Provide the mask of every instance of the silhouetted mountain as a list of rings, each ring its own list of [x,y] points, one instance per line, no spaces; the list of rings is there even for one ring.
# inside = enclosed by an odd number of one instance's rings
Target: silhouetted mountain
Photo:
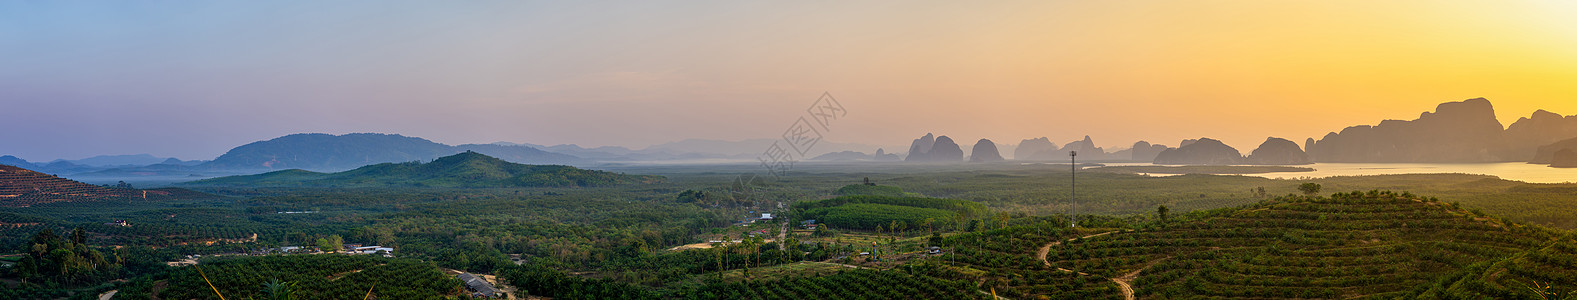
[[[1201,138],[1185,146],[1168,149],[1159,153],[1154,162],[1156,164],[1199,165],[1233,165],[1242,163],[1243,157],[1239,151],[1217,140],[1206,138]]]
[[[1504,156],[1509,160],[1516,161],[1526,161],[1534,159],[1539,147],[1567,139],[1577,138],[1577,116],[1564,116],[1544,110],[1538,110],[1529,117],[1520,118],[1509,126],[1504,133],[1504,140],[1506,147]]]
[[[664,177],[644,175],[629,175],[557,165],[529,165],[513,163],[472,151],[461,153],[436,159],[429,163],[414,162],[377,164],[337,173],[320,173],[296,169],[272,172],[255,175],[233,176],[187,182],[182,185],[215,186],[298,186],[321,187],[459,187],[469,188],[490,187],[583,187],[606,186],[622,184],[660,182]]]
[[[932,133],[927,133],[927,134],[913,141],[908,151],[908,156],[905,157],[905,161],[920,161],[925,159],[925,153],[929,152],[935,144],[935,139]]]
[[[902,160],[898,155],[886,153],[883,149],[878,148],[874,155],[856,151],[843,151],[824,154],[808,159],[812,161],[895,161]]]
[[[836,152],[820,155],[810,159],[812,161],[852,161],[871,160],[875,157],[862,152],[850,151],[842,151],[840,152]]]
[[[1083,157],[1087,159],[1103,159],[1106,153],[1104,149],[1096,146],[1090,136],[1086,135],[1083,140],[1071,142],[1065,145],[1059,152],[1066,153],[1072,151],[1076,151]]]
[[[136,154],[134,155],[103,155],[75,160],[68,160],[73,164],[98,167],[121,166],[139,166],[157,164],[172,158],[163,158],[157,157],[147,154]]]
[[[392,134],[354,133],[344,135],[314,134],[293,134],[265,141],[254,142],[232,149],[223,155],[201,166],[207,168],[230,169],[283,169],[340,170],[381,163],[397,162],[424,161],[470,150],[497,156],[521,163],[578,163],[578,158],[522,146],[482,145],[475,144],[456,146],[445,145],[420,138]]]
[[[980,139],[971,149],[969,161],[974,162],[984,162],[1001,161],[1005,160],[1001,156],[995,144],[988,139]]]
[[[1355,126],[1344,129],[1339,133],[1330,133],[1309,147],[1308,153],[1315,161],[1324,162],[1484,162],[1503,161],[1510,158],[1497,155],[1505,146],[1501,135],[1504,130],[1501,124],[1495,117],[1491,103],[1482,97],[1458,102],[1449,102],[1438,105],[1434,113],[1423,112],[1418,119],[1410,121],[1386,120],[1375,126]]]
[[[0,164],[10,165],[42,173],[61,175],[78,174],[83,173],[101,171],[112,167],[100,167],[80,165],[64,160],[57,160],[44,164],[34,163],[9,155],[4,156],[0,156]]]
[[[1120,149],[1115,149],[1115,151],[1107,152],[1101,160],[1131,160],[1131,157],[1133,157],[1133,148],[1122,148]]]
[[[1577,150],[1577,138],[1572,138],[1537,147],[1535,156],[1527,162],[1537,164],[1549,164],[1553,162],[1555,153],[1567,149]]]
[[[570,164],[583,162],[585,161],[573,156],[564,154],[549,152],[530,147],[522,146],[508,146],[485,144],[461,144],[453,148],[460,151],[472,151],[501,159],[507,161],[519,163],[544,164]]]
[[[142,165],[128,164],[118,165],[93,166],[77,164],[70,160],[56,160],[46,164],[32,163],[16,157],[7,155],[8,156],[0,156],[0,164],[10,165],[48,174],[55,174],[80,179],[84,177],[96,177],[107,176],[123,178],[130,177],[141,177],[162,172],[176,172],[175,169],[184,169],[177,172],[187,172],[198,169],[191,167],[206,161],[183,161],[173,158],[166,158],[157,163]],[[145,159],[144,155],[130,155],[138,160]],[[108,158],[112,156],[97,156]],[[188,173],[182,173],[183,177]]]
[[[1069,151],[1078,151],[1078,160],[1085,161],[1110,160],[1129,160],[1133,158],[1132,149],[1123,149],[1108,153],[1103,147],[1097,147],[1090,136],[1084,136],[1083,140],[1072,141],[1059,148],[1046,137],[1023,140],[1014,151],[1014,160],[1063,161],[1069,160]]]
[[[70,177],[81,180],[99,181],[118,180],[145,180],[155,178],[159,178],[179,180],[184,177],[209,177],[235,175],[249,173],[244,170],[229,170],[209,169],[187,165],[171,164],[156,164],[144,166],[129,166],[74,173]]]
[[[20,158],[14,156],[8,155],[0,156],[0,164],[14,166],[32,170],[33,169],[37,169],[36,165],[30,162]]]
[[[1457,102],[1441,103],[1434,113],[1425,112],[1413,121],[1386,120],[1375,126],[1355,126],[1346,128],[1339,133],[1330,133],[1320,140],[1305,144],[1305,148],[1313,160],[1319,162],[1422,162],[1445,163],[1519,161],[1547,161],[1553,151],[1547,153],[1542,159],[1537,157],[1539,147],[1557,141],[1577,137],[1577,116],[1564,117],[1548,111],[1540,110],[1505,127],[1495,118],[1492,104],[1484,98],[1476,98]]]
[[[1151,144],[1145,141],[1139,141],[1132,146],[1130,154],[1131,159],[1135,161],[1154,161],[1157,155],[1168,148],[1167,146],[1158,144]]]
[[[565,144],[549,146],[530,144],[522,144],[503,142],[498,142],[494,145],[513,146],[524,146],[536,148],[556,153],[560,153],[574,156],[586,159],[604,161],[616,160],[620,161],[639,160],[647,160],[632,156],[635,151],[624,147],[610,146],[606,146],[591,148],[586,148],[573,144]]]
[[[1270,137],[1251,153],[1245,160],[1245,164],[1264,165],[1295,165],[1312,164],[1307,154],[1294,142],[1285,139]]]
[[[1030,160],[1035,158],[1037,153],[1049,151],[1053,152],[1059,149],[1057,145],[1049,140],[1047,137],[1041,137],[1039,138],[1022,140],[1018,147],[1014,151],[1014,155],[1013,159],[1018,160]]]
[[[52,174],[74,174],[88,172],[98,171],[106,169],[106,167],[97,167],[80,165],[67,161],[58,160],[49,163],[40,165],[36,164],[34,165],[38,168],[32,170],[40,172],[44,172]]]
[[[882,148],[878,148],[878,149],[874,155],[874,160],[879,161],[897,161],[902,160],[897,154],[885,153]]]
[[[10,165],[0,165],[0,206],[15,207],[25,207],[58,202],[90,202],[115,200],[120,201],[149,201],[214,197],[212,195],[175,188],[151,189],[136,189],[128,187],[103,187],[79,182]]]
[[[589,160],[609,162],[624,161],[653,161],[676,160],[721,159],[736,159],[753,161],[775,142],[780,142],[782,139],[751,139],[734,141],[703,139],[686,139],[678,141],[654,145],[637,150],[624,147],[610,146],[587,148],[571,144],[565,144],[549,146],[502,142],[492,143],[496,145],[523,145],[556,153],[566,154]],[[807,150],[806,155],[812,157],[822,154],[845,151],[863,151],[877,146],[854,143],[843,143],[821,140]]]
[[[959,145],[955,143],[952,139],[945,136],[933,137],[932,133],[927,133],[926,135],[914,141],[911,146],[908,154],[903,161],[920,162],[955,162],[963,160],[963,152]]]
[[[1577,150],[1569,149],[1561,149],[1553,154],[1553,158],[1549,167],[1562,168],[1577,168]]]
[[[962,161],[964,158],[964,154],[960,146],[947,136],[938,136],[930,150],[926,154],[934,161]]]
[[[203,166],[223,168],[256,169],[311,169],[326,170],[351,168],[378,163],[393,162],[425,161],[431,158],[451,154],[452,147],[424,139],[391,134],[359,133],[336,135],[311,133],[307,134],[292,134],[265,141],[254,142],[234,148]]]

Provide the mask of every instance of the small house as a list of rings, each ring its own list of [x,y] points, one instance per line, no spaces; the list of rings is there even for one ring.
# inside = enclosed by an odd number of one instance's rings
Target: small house
[[[467,288],[471,290],[474,297],[487,297],[489,298],[498,296],[498,291],[491,283],[476,275],[468,273],[463,273],[457,277],[466,284]]]
[[[813,220],[805,220],[800,222],[800,227],[803,229],[815,229],[816,226],[817,228],[816,220],[812,219]]]
[[[390,247],[385,247],[373,245],[374,246],[362,246],[351,249],[348,253],[359,254],[375,254],[379,251],[382,251],[387,254],[389,253],[393,253],[394,249]]]

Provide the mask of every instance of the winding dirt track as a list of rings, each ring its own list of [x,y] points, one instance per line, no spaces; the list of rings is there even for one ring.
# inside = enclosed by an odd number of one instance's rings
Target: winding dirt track
[[[1136,278],[1139,272],[1143,270],[1142,268],[1121,277],[1109,279],[1119,286],[1126,300],[1132,300],[1136,299],[1132,288],[1130,282]],[[1038,250],[1037,257],[1048,267],[1053,267],[1046,259],[1051,247],[1062,244],[1063,242],[1076,240],[1082,238],[1090,238],[1114,233],[1119,231],[1110,231],[1106,232],[1062,241],[1056,241],[1046,244]],[[1088,276],[1089,274],[1081,272],[1077,272],[1060,267],[1056,269],[1065,272]]]
[[[778,244],[779,250],[786,250],[788,245],[785,245],[786,240],[786,236],[788,232],[788,222],[784,221],[780,229],[780,231],[777,235],[775,240]]]

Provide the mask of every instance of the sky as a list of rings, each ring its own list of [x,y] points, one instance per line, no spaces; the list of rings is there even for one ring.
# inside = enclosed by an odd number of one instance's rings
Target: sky
[[[737,140],[778,136],[824,92],[833,95],[849,112],[824,134],[828,140],[903,147],[928,131],[970,144],[981,137],[1008,144],[1046,135],[1059,145],[1089,135],[1102,147],[1126,147],[1139,139],[1171,146],[1186,138],[1212,137],[1247,152],[1271,135],[1296,141],[1386,119],[1412,119],[1440,103],[1479,97],[1490,98],[1503,125],[1540,109],[1577,115],[1577,1],[484,1],[0,1],[0,152],[35,161],[143,153],[187,159],[211,159],[238,145],[295,133],[394,132],[450,144],[509,142],[639,147],[690,138]]]

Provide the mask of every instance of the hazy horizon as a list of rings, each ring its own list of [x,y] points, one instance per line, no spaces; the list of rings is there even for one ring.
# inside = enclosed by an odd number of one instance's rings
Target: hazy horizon
[[[966,146],[983,137],[1003,145],[1045,136],[1059,145],[1090,135],[1102,148],[1126,147],[1139,140],[1174,146],[1182,139],[1211,137],[1247,152],[1271,135],[1299,142],[1350,126],[1411,119],[1441,103],[1483,97],[1492,101],[1503,126],[1543,109],[1568,116],[1577,110],[1577,25],[1577,3],[1545,1],[1249,2],[881,2],[709,3],[409,2],[403,1],[230,3],[176,2],[0,2],[0,75],[0,137],[0,153],[35,161],[140,153],[186,160],[211,159],[235,146],[295,133],[393,133],[452,144],[504,142],[639,147],[686,139],[739,140],[776,137],[825,91],[834,95],[849,111],[826,136],[829,141],[901,146],[926,133],[949,136]]]

